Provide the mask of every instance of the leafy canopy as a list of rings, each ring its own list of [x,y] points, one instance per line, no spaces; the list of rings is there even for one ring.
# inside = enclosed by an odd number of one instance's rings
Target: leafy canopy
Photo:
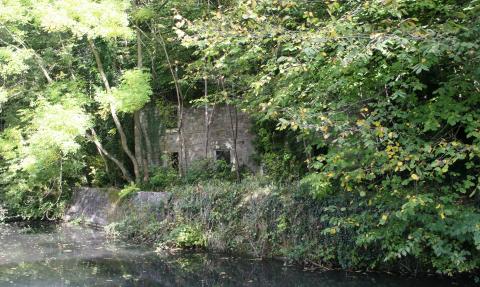
[[[120,84],[116,87],[112,88],[111,95],[103,91],[98,92],[96,98],[103,106],[106,110],[112,104],[118,111],[126,113],[132,113],[139,110],[149,101],[152,94],[153,94],[150,83],[151,79],[150,73],[139,69],[134,69],[132,70],[128,70],[123,73],[120,79]]]
[[[85,36],[90,39],[94,39],[99,37],[104,39],[119,38],[130,39],[133,35],[132,30],[128,27],[129,23],[126,11],[130,6],[130,2],[123,0],[104,0],[100,1],[82,0],[66,0],[56,1],[42,0],[35,3],[34,7],[36,16],[38,17],[40,24],[44,29],[50,32],[70,32],[77,37],[81,38]]]

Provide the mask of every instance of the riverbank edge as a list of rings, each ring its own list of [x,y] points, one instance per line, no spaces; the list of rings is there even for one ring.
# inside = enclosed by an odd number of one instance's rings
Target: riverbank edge
[[[412,261],[412,265],[416,265],[418,269],[413,269],[398,262],[388,262],[384,264],[378,264],[380,254],[374,254],[370,261],[364,258],[355,265],[350,262],[345,263],[340,252],[342,247],[339,242],[355,249],[355,243],[349,238],[344,239],[321,231],[329,227],[320,221],[322,215],[312,211],[320,204],[294,186],[295,192],[291,190],[292,186],[280,187],[269,182],[247,181],[236,183],[209,181],[189,185],[175,186],[168,189],[168,199],[156,208],[139,210],[130,206],[122,211],[124,216],[104,226],[108,237],[125,240],[131,243],[167,249],[194,249],[252,258],[263,258],[280,260],[287,264],[299,265],[306,270],[343,270],[351,272],[377,272],[412,276],[425,275],[446,276],[437,273],[428,266],[420,266],[418,261]],[[478,278],[478,272],[463,272],[449,275],[456,277]],[[330,253],[319,253],[331,245]],[[338,257],[331,257],[336,253]]]

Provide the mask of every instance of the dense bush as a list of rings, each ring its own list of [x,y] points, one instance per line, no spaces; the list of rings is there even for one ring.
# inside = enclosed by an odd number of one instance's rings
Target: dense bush
[[[189,166],[185,176],[182,181],[190,184],[210,179],[235,180],[235,174],[232,170],[232,166],[223,160],[218,160],[206,159],[204,160],[197,160],[192,162]]]
[[[121,238],[130,242],[140,244],[153,244],[153,243],[167,240],[167,236],[172,228],[167,221],[161,221],[161,217],[164,213],[164,206],[150,206],[148,205],[139,207],[132,204],[127,200],[122,202],[120,207],[122,216],[119,221],[110,223],[110,224],[104,227],[107,237],[114,239]]]
[[[191,248],[201,248],[205,246],[206,242],[203,231],[198,226],[188,225],[180,225],[171,230],[169,235],[169,239],[164,243],[172,245],[177,247],[190,249]]]
[[[164,190],[166,188],[179,183],[180,179],[177,169],[176,171],[173,167],[161,167],[153,169],[151,175],[148,183],[144,185],[146,189],[160,190]]]

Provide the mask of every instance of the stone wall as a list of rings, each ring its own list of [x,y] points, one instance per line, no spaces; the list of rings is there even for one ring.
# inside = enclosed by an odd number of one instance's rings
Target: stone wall
[[[157,213],[158,219],[163,219],[165,210],[163,208],[167,203],[170,197],[168,193],[162,192],[145,192],[141,191],[134,194],[130,198],[121,199],[119,198],[117,189],[81,187],[76,189],[74,192],[71,203],[64,217],[64,221],[72,221],[79,220],[89,225],[100,226],[104,226],[110,223],[121,220],[127,214],[132,212],[132,209],[139,212],[145,211]]]
[[[244,165],[256,172],[258,168],[252,158],[254,151],[252,141],[254,137],[250,132],[251,124],[248,115],[240,111],[235,111],[234,107],[222,105],[208,108],[208,114],[211,118],[208,139],[208,145],[206,148],[206,123],[205,108],[189,108],[185,110],[184,117],[184,129],[185,145],[187,165],[195,160],[207,158],[216,159],[220,153],[229,154],[231,163],[234,163],[234,131],[237,130],[237,153],[240,166]],[[160,140],[161,148],[167,158],[171,158],[174,153],[177,153],[180,165],[185,166],[185,163],[181,154],[181,144],[177,129],[168,129]]]

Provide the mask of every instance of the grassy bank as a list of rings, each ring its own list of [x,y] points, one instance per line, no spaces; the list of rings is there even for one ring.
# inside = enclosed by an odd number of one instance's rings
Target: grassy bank
[[[291,262],[313,267],[332,268],[342,268],[348,270],[376,270],[414,273],[425,272],[436,272],[446,274],[471,273],[478,271],[479,261],[479,238],[475,228],[463,221],[472,220],[479,214],[456,213],[450,213],[452,218],[446,221],[420,203],[416,206],[401,204],[397,206],[378,203],[378,199],[347,192],[340,193],[318,199],[312,196],[311,186],[299,183],[284,185],[273,184],[263,178],[248,178],[239,183],[212,180],[186,185],[170,187],[168,191],[172,193],[172,199],[165,208],[166,216],[163,221],[157,221],[152,214],[131,213],[124,221],[112,224],[107,227],[108,234],[139,243],[155,244],[162,248],[199,248],[258,257],[282,257]],[[387,208],[390,215],[385,216]],[[448,251],[454,254],[448,257]]]

